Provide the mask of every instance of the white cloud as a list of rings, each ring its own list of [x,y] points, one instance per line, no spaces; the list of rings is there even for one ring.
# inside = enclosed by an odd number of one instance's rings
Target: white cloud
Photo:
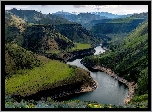
[[[74,8],[78,8],[90,6],[88,5],[73,5]]]
[[[20,9],[24,9],[22,10],[27,9],[31,6],[27,5],[9,5],[4,7],[6,8],[4,9],[9,10],[13,8]]]

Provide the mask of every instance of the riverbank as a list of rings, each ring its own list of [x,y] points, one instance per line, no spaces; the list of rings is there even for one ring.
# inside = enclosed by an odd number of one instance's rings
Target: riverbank
[[[130,102],[133,97],[135,93],[135,89],[137,88],[137,82],[136,84],[133,82],[129,82],[121,77],[117,76],[118,75],[114,73],[111,69],[99,66],[95,66],[91,68],[102,71],[106,73],[117,80],[123,83],[128,87],[129,91],[127,98],[124,99],[124,104],[128,104],[128,102]]]
[[[94,90],[98,87],[98,83],[94,80],[92,81],[94,81],[92,86],[91,87],[89,86],[81,86],[81,91],[79,92],[90,92]]]

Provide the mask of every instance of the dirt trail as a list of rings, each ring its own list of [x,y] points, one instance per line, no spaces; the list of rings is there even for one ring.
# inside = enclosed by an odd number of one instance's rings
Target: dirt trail
[[[133,98],[135,91],[135,90],[137,87],[137,82],[136,84],[133,82],[129,82],[121,77],[117,76],[111,69],[99,66],[95,66],[94,69],[97,69],[102,71],[106,73],[117,80],[123,83],[128,87],[129,91],[127,98],[124,99],[124,104],[126,104]]]

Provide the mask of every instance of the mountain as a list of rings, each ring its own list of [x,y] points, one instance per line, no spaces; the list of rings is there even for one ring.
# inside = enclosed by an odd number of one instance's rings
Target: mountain
[[[139,25],[139,23],[141,23],[146,20],[143,18],[137,18],[127,17],[129,18],[114,19],[111,20],[107,22],[101,23],[94,24],[96,25],[90,30],[97,34],[101,33],[102,34],[118,33],[123,32],[127,33],[131,31]]]
[[[94,45],[99,44],[101,41],[101,39],[98,40],[96,36],[94,34],[82,27],[82,25],[78,24],[59,24],[61,25],[56,25],[56,27],[55,27],[60,33],[68,38],[74,42],[81,43],[88,43]]]
[[[131,32],[129,36],[124,39],[121,44],[117,45],[115,49],[108,52],[104,54],[98,55],[100,56],[94,56],[86,57],[85,56],[84,61],[92,66],[96,65],[100,65],[100,66],[112,69],[118,76],[123,77],[129,81],[135,81],[138,85],[138,87],[136,91],[136,95],[140,95],[147,94],[148,92],[148,23],[146,20],[145,22],[139,25],[136,29]]]
[[[60,11],[59,11],[55,13],[51,13],[54,14],[60,14],[67,15],[71,15],[72,13]]]
[[[122,18],[130,17],[132,14],[122,15],[114,14],[107,12],[92,12],[92,14],[103,16],[104,16],[110,19],[111,17],[111,19]]]
[[[133,30],[140,24],[146,20],[147,20],[148,16],[148,13],[142,13],[138,14],[135,14],[129,17],[124,18],[112,19],[96,21],[94,21],[98,23],[94,25],[90,30],[91,31],[103,40],[105,40],[103,44],[103,45],[107,45],[108,41],[112,40],[112,41],[119,38],[119,40],[123,39],[127,34]]]
[[[73,42],[66,37],[62,35],[57,31],[56,31],[54,27],[50,25],[34,25],[30,26],[27,26],[23,35],[24,35],[24,40],[25,40],[23,44],[24,47],[32,51],[41,53],[50,52],[59,52],[61,50],[65,50],[71,47],[72,47],[73,43]]]
[[[83,25],[83,27],[87,28],[89,31],[94,24],[90,22],[95,21],[102,21],[104,19],[105,22],[107,18],[107,22],[109,19],[124,18],[129,17],[133,14],[121,15],[119,15],[106,12],[98,12],[84,13],[80,13],[76,15],[76,14],[66,12],[58,11],[60,12],[53,13],[53,15],[57,15],[66,19],[70,21],[79,23],[79,24]]]
[[[27,22],[29,23],[42,24],[49,24],[53,25],[65,23],[69,23],[69,21],[61,17],[55,15],[49,14],[45,15],[47,14],[43,14],[40,12],[38,12],[34,10],[18,10],[14,8],[10,10],[7,10],[7,11],[12,13],[20,18],[21,18]]]
[[[52,14],[55,15],[57,15],[66,19],[73,22],[76,22],[84,26],[85,28],[85,24],[86,24],[93,20],[98,20],[105,19],[108,17],[93,14],[89,13],[81,13],[77,15],[75,14],[69,14],[69,15],[62,13],[64,14],[60,13],[61,14],[57,13]]]
[[[144,13],[134,14],[131,16],[129,17],[136,18],[141,18],[148,19],[148,12],[142,12]]]
[[[64,50],[68,49],[73,46],[73,42],[66,37],[60,34],[54,27],[55,26],[49,25],[29,24],[27,23],[22,19],[16,16],[11,13],[7,12],[4,13],[6,14],[5,21],[5,42],[8,43],[14,43],[18,44],[18,45],[23,47],[34,52],[44,53],[47,52],[59,52],[60,50]]]
[[[6,11],[21,19],[26,22],[30,26],[35,24],[35,25],[39,26],[38,25],[42,26],[43,25],[53,25],[55,30],[59,30],[57,31],[71,40],[75,42],[85,42],[82,40],[85,40],[87,44],[88,43],[92,44],[92,43],[96,44],[101,42],[97,42],[97,38],[90,32],[84,28],[80,25],[77,24],[79,23],[69,21],[59,16],[61,14],[56,15],[50,14],[43,14],[39,12],[32,10],[21,10],[13,9]],[[93,17],[89,14],[80,14],[80,17],[84,15],[82,22],[86,21],[86,22],[88,21],[87,18],[90,17],[88,18]],[[66,33],[65,31],[61,31],[65,28],[66,28]],[[64,50],[66,48],[62,46]],[[9,33],[11,33],[10,31]],[[75,41],[74,39],[75,37]]]

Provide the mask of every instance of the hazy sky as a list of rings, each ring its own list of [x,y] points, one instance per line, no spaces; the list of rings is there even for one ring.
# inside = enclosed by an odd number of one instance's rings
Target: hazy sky
[[[115,14],[131,14],[135,13],[148,12],[148,5],[6,5],[5,8],[5,10],[9,10],[13,8],[24,10],[32,10],[41,11],[43,14],[54,13],[58,11],[62,11],[63,10],[65,12],[109,12]]]

